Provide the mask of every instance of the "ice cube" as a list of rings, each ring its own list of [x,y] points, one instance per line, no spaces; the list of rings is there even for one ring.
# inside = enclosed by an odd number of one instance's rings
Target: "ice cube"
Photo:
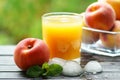
[[[80,65],[80,64],[75,61],[74,61],[70,60],[72,61],[67,61],[63,66],[63,70],[62,74],[66,76],[76,76],[80,75],[83,71],[83,70]]]
[[[102,72],[102,67],[98,61],[91,61],[87,63],[84,68],[85,71],[88,72],[95,74],[99,72]]]
[[[62,68],[66,61],[67,60],[63,60],[65,59],[55,57],[56,58],[51,58],[53,59],[49,60],[48,64],[58,64],[62,66]]]

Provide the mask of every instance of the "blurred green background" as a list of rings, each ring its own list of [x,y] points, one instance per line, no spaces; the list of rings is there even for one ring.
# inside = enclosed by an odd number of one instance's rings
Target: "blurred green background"
[[[79,13],[84,12],[88,5],[98,0],[0,0],[0,45],[3,45],[16,44],[21,40],[28,37],[33,37],[42,39],[41,22],[41,17],[44,13],[53,12],[74,12]]]

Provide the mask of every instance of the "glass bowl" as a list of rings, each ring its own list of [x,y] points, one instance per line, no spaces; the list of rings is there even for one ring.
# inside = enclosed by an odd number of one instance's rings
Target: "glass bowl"
[[[83,27],[82,38],[81,50],[85,52],[90,53],[101,55],[110,56],[114,57],[115,56],[120,56],[120,32],[107,31],[95,29],[87,27]]]

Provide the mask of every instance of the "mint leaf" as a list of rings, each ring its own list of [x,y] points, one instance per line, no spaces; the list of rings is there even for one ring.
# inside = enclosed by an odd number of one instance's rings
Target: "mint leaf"
[[[42,69],[40,66],[36,65],[37,66],[33,66],[29,68],[26,72],[26,75],[29,77],[38,77],[42,75],[44,71]]]
[[[49,64],[45,62],[42,66],[42,69],[46,70],[49,69]]]
[[[57,76],[61,74],[63,69],[62,66],[61,66],[57,64],[51,64],[50,66],[49,64],[49,69],[47,71],[45,76]]]
[[[47,74],[49,70],[49,64],[48,63],[44,63],[42,66],[42,70],[44,70],[44,74],[43,72],[42,76],[47,76]]]
[[[63,67],[58,64],[53,64],[49,65],[48,63],[44,63],[41,68],[39,65],[38,67],[38,65],[30,67],[26,72],[26,75],[29,77],[40,77],[40,76],[45,77],[52,76],[50,77],[54,76],[57,76],[62,73],[63,68],[61,68]]]

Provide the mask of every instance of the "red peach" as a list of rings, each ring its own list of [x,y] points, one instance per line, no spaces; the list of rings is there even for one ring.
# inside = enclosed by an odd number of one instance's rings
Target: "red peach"
[[[99,0],[97,1],[105,2],[109,3],[113,8],[115,11],[116,15],[116,19],[119,20],[120,20],[120,0]]]
[[[112,9],[112,5],[111,7],[108,3],[99,2],[95,2],[93,3],[87,7],[86,11],[85,12],[85,21],[87,25],[88,26],[92,28],[103,30],[108,30],[112,29],[114,22],[116,18],[115,12],[113,8]]]
[[[83,27],[84,25],[82,32],[83,33],[82,36],[82,42],[85,43],[91,44],[96,42],[97,40],[98,42],[99,37],[99,33],[96,32],[91,30],[88,30],[89,27],[87,26],[86,25],[83,20]],[[86,28],[86,29],[85,30],[85,28]]]
[[[83,27],[84,25],[82,32],[83,33],[82,36],[82,42],[84,43],[91,44],[97,41],[98,41],[99,37],[99,33],[97,33],[97,32],[86,29],[84,28],[89,28],[86,24],[84,19],[85,15],[85,13],[84,13],[79,14],[83,17]]]
[[[82,42],[85,43],[91,44],[96,42],[97,40],[98,42],[99,37],[99,33],[92,31],[84,29],[83,28],[82,34],[83,32],[82,37]]]
[[[114,34],[110,33],[106,34],[108,33],[104,34],[106,33],[101,33],[100,36],[100,40],[101,40],[103,45],[108,48],[120,48],[120,44],[117,42],[120,42],[120,33]],[[120,32],[120,21],[116,20],[112,30],[110,31],[113,32]]]
[[[49,60],[50,52],[48,48],[48,47],[43,40],[35,38],[28,38],[21,40],[16,46],[14,53],[14,60],[16,64],[20,69],[25,70],[26,70],[30,67],[36,65],[41,65],[45,62],[48,62]]]

